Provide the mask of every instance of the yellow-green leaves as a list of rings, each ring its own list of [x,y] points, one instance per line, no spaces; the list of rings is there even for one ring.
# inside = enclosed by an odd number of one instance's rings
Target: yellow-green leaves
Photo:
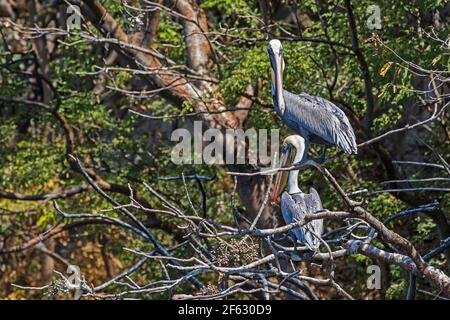
[[[391,62],[388,62],[381,68],[379,72],[380,76],[384,77],[390,68],[393,64],[393,62],[389,61]]]

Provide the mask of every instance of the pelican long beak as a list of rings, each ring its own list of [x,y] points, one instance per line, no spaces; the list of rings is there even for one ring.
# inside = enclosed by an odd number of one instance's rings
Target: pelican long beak
[[[271,198],[271,202],[273,203],[277,203],[278,198],[280,195],[284,190],[287,183],[288,172],[286,171],[278,171],[276,176],[275,183]],[[291,149],[292,149],[291,145],[287,144],[285,144],[284,146],[283,144],[280,160],[280,168],[284,168],[289,161],[288,160],[290,157]]]
[[[273,86],[272,90],[279,108],[279,109],[284,111],[284,100],[282,95],[283,69],[284,60],[283,59],[282,53],[275,53],[271,50],[269,53],[272,70],[271,75],[272,79],[272,86]]]

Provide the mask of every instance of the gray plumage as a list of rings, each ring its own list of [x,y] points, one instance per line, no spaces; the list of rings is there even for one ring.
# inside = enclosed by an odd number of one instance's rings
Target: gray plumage
[[[348,153],[357,153],[357,148],[355,135],[349,121],[344,112],[331,102],[323,98],[310,95],[306,93],[294,94],[283,89],[283,72],[285,67],[285,63],[283,57],[283,50],[280,40],[274,39],[269,42],[268,53],[272,70],[271,77],[271,85],[274,107],[276,112],[291,129],[302,136],[308,141],[315,143],[327,145],[335,145]]]
[[[347,153],[357,153],[357,146],[354,132],[344,112],[331,102],[323,98],[316,96],[312,96],[306,93],[296,94],[283,90],[283,97],[285,101],[285,109],[283,114],[275,103],[275,110],[290,129],[298,133],[308,140],[314,143],[337,146]]]
[[[286,224],[289,224],[294,222],[303,221],[307,213],[313,214],[321,210],[322,210],[322,204],[319,196],[317,192],[314,188],[311,187],[309,195],[302,192],[291,194],[284,192],[281,198],[281,211]],[[292,230],[297,240],[306,245],[311,251],[317,251],[320,245],[320,240],[316,237],[322,235],[323,231],[323,219],[316,219],[300,227],[298,227]],[[313,232],[318,236],[313,236]]]

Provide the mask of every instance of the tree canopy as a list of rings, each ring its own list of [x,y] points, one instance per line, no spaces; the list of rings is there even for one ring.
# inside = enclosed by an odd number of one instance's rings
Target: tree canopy
[[[66,279],[67,266],[80,266],[83,298],[121,298],[168,299],[172,298],[319,299],[388,299],[449,297],[450,248],[449,195],[450,188],[449,73],[449,36],[450,4],[442,0],[400,1],[191,0],[0,1],[0,298],[72,298]],[[180,127],[193,131],[193,121],[201,120],[205,129],[280,129],[281,139],[292,133],[273,110],[267,49],[269,39],[280,39],[285,50],[284,88],[295,93],[305,92],[328,99],[344,111],[354,129],[358,146],[358,155],[347,155],[332,147],[327,153],[333,157],[324,164],[302,168],[299,181],[303,187],[318,189],[324,209],[324,244],[316,254],[297,263],[289,260],[292,243],[280,238],[295,226],[284,228],[279,206],[267,200],[274,176],[257,174],[264,165],[241,165],[173,164],[171,133]],[[379,266],[381,280],[380,289],[368,288],[369,266]],[[309,153],[317,157],[321,148],[313,144]],[[29,290],[43,285],[45,290]],[[310,214],[305,220],[318,219]]]

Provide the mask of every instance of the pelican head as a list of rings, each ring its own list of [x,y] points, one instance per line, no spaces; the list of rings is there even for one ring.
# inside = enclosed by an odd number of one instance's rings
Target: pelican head
[[[283,142],[280,158],[280,168],[287,167],[302,160],[304,156],[305,150],[305,142],[304,138],[298,135],[292,135],[285,138]],[[284,190],[289,178],[289,193],[294,192],[299,192],[298,184],[297,180],[298,174],[298,169],[293,171],[278,171],[275,181],[275,183],[271,199],[272,199],[272,203],[276,203],[279,196]]]
[[[274,106],[282,113],[284,113],[285,106],[284,101],[282,94],[282,89],[283,73],[285,66],[283,55],[283,48],[280,41],[276,39],[274,39],[269,42],[268,51],[271,67],[271,84],[272,94],[274,102]]]

